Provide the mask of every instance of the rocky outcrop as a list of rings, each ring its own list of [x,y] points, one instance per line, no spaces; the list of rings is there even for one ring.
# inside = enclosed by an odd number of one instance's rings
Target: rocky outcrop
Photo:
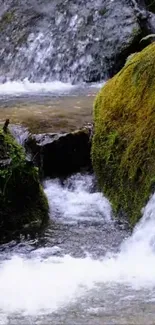
[[[0,241],[4,239],[10,239],[17,234],[24,233],[29,233],[32,231],[38,231],[42,225],[46,223],[48,219],[48,204],[39,181],[37,168],[33,166],[32,162],[26,160],[24,151],[22,147],[16,143],[14,139],[8,131],[6,133],[0,128]]]
[[[95,133],[93,138],[92,155],[94,169],[98,179],[101,189],[110,200],[116,213],[123,211],[130,220],[131,224],[135,224],[141,215],[141,210],[144,206],[154,188],[155,180],[155,100],[154,91],[155,93],[155,42],[141,52],[136,54],[129,59],[124,67],[116,76],[109,80],[99,93],[96,99],[94,110]]]
[[[63,176],[86,169],[91,168],[90,150],[91,148],[91,137],[92,127],[84,127],[86,128],[69,133],[59,134],[51,133],[53,134],[48,134],[30,135],[25,144],[27,152],[31,154],[31,158],[38,167],[39,167],[41,176],[44,177],[50,176],[51,177],[59,176]]]
[[[0,42],[1,46],[0,53],[0,68],[1,82],[7,79],[22,80],[26,78],[32,81],[47,81],[55,79],[65,81],[71,80],[73,82],[81,81],[92,82],[108,78],[118,71],[123,65],[127,56],[131,53],[139,50],[140,46],[139,42],[142,37],[153,28],[153,19],[147,10],[153,6],[146,7],[144,1],[134,0],[117,0],[113,1],[105,0],[89,0],[85,1],[81,0],[55,0],[51,1],[29,0],[12,0],[6,1],[0,0]]]
[[[134,10],[136,16],[139,24],[143,33],[143,36],[148,35],[152,33],[155,33],[155,8],[154,1],[140,0],[131,0]],[[146,41],[145,44],[147,45]]]

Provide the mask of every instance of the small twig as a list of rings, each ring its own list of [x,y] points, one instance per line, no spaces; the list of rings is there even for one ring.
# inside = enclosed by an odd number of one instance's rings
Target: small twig
[[[152,6],[154,3],[155,5],[155,0],[153,0],[151,3],[146,6],[148,8]]]
[[[3,129],[4,133],[7,133],[8,131],[8,126],[10,122],[9,118],[8,120],[7,118],[4,124]]]

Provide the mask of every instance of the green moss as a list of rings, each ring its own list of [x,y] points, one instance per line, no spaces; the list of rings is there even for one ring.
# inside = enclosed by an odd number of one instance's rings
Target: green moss
[[[32,165],[33,164],[25,159],[25,154],[22,147],[18,145],[10,133],[5,133],[0,129],[0,232],[1,238],[4,234],[6,237],[8,233],[17,231],[21,231],[26,228],[30,230],[32,226],[39,227],[48,220],[48,203],[41,186],[39,180],[38,173],[38,169]]]
[[[103,8],[99,10],[99,15],[104,16],[107,12],[108,11],[106,7]]]
[[[2,20],[6,22],[7,23],[13,22],[12,21],[12,20],[14,17],[14,13],[15,12],[12,11],[4,13],[3,17],[2,15]]]
[[[138,35],[139,33],[139,26],[135,27],[133,27],[132,34],[131,32],[133,38],[134,35]]]
[[[93,137],[92,154],[93,165],[101,188],[107,197],[111,200],[116,214],[123,209],[125,213],[129,218],[132,225],[134,225],[141,215],[141,209],[146,203],[155,184],[155,89],[155,42],[146,48],[141,52],[136,54],[130,59],[119,73],[106,83],[106,84],[99,93],[95,101],[94,110],[95,132]]]
[[[12,10],[13,11],[8,11],[4,13],[1,17],[0,22],[0,30],[5,28],[6,26],[7,25],[11,23],[13,21],[14,17],[14,11]]]

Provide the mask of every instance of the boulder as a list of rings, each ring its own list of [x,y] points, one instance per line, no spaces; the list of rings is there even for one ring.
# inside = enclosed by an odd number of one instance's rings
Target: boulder
[[[155,43],[152,43],[142,51],[136,54],[129,59],[123,69],[116,75],[106,83],[97,96],[94,107],[94,119],[95,129],[92,148],[92,157],[93,165],[100,187],[104,193],[111,201],[115,212],[126,215],[133,226],[141,216],[141,210],[145,205],[150,195],[154,189],[155,181],[155,80]]]
[[[0,56],[0,80],[23,80],[27,78],[32,81],[43,81],[59,80],[76,83],[82,81],[89,82],[93,82],[105,79],[113,75],[123,66],[127,56],[133,52],[138,51],[142,44],[139,44],[140,39],[147,33],[147,22],[149,19],[149,14],[143,0],[143,6],[140,0],[121,0],[110,1],[108,0],[85,0],[65,0],[48,0],[44,1],[36,0],[21,0],[20,2],[16,0],[10,0],[6,2],[0,0],[0,41],[1,45]]]
[[[55,133],[47,134],[30,135],[26,141],[25,145],[27,152],[31,154],[31,158],[39,168],[42,177],[46,177],[48,176],[52,177],[59,176],[63,176],[86,169],[91,167],[90,151],[91,147],[91,135],[92,127],[87,127],[70,133],[58,134]]]
[[[0,241],[7,238],[12,239],[16,234],[25,233],[29,233],[32,231],[38,231],[42,225],[46,223],[48,219],[48,203],[39,181],[38,172],[37,168],[33,166],[31,162],[26,159],[24,151],[22,147],[16,143],[15,139],[12,136],[9,131],[5,132],[0,128]]]

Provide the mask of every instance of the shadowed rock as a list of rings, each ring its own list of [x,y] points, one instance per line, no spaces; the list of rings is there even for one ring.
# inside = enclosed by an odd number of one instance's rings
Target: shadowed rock
[[[50,176],[61,176],[73,173],[74,172],[80,171],[85,168],[90,168],[91,166],[90,152],[91,144],[91,137],[92,127],[89,127],[69,133],[61,134],[47,134],[31,135],[27,140],[25,145],[27,150],[31,154],[34,161],[40,169],[41,175],[45,177]]]

